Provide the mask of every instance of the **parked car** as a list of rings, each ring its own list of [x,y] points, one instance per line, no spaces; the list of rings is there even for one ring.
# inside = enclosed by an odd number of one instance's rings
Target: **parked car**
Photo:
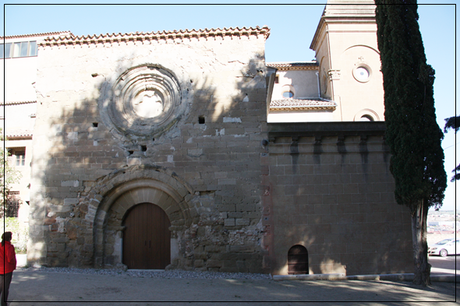
[[[443,257],[448,256],[446,255],[460,254],[460,247],[459,240],[456,240],[452,238],[450,239],[445,239],[440,241],[433,245],[428,248],[428,254],[431,255],[439,255]]]

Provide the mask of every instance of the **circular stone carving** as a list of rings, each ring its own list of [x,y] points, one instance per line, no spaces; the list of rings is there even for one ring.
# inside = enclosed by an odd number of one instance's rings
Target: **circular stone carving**
[[[111,89],[112,93],[109,96],[108,103],[103,103],[101,112],[106,112],[109,123],[122,135],[126,136],[132,134],[139,136],[157,136],[163,133],[177,121],[178,117],[175,111],[181,103],[180,86],[174,74],[168,70],[158,65],[150,64],[147,64],[130,68],[118,77]]]
[[[154,90],[145,90],[137,94],[137,95],[133,100],[133,108],[136,114],[141,117],[146,118],[154,118],[159,116],[163,113],[164,107],[164,99],[160,93]]]

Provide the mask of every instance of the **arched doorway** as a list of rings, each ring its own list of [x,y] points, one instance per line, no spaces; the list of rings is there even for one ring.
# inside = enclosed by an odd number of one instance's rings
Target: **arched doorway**
[[[149,203],[142,203],[132,207],[126,214],[123,223],[125,227],[123,237],[123,263],[130,269],[163,269],[170,264],[170,244],[171,234],[169,230],[170,225],[170,221],[167,215],[159,206]]]
[[[296,245],[292,247],[291,247],[288,252],[288,274],[308,274],[309,271],[308,266],[308,253],[306,248],[300,245]]]
[[[143,164],[117,170],[104,177],[88,191],[89,196],[82,203],[88,204],[88,212],[85,219],[90,221],[86,230],[86,235],[93,240],[93,248],[84,259],[93,263],[95,268],[112,268],[123,263],[123,244],[125,233],[125,220],[128,216],[128,212],[137,205],[144,203],[150,203],[158,206],[166,213],[171,224],[170,229],[170,263],[185,260],[180,248],[178,239],[191,224],[193,219],[192,214],[196,212],[198,201],[194,201],[193,189],[180,177],[169,169],[163,168],[155,165]]]

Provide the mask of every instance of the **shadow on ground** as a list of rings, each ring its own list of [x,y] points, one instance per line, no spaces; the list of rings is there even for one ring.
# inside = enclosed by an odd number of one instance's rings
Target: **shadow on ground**
[[[24,269],[14,272],[9,298],[12,305],[46,305],[50,303],[62,305],[76,305],[84,303],[94,305],[155,305],[155,302],[171,305],[202,305],[237,304],[264,305],[300,305],[304,302],[310,305],[318,304],[339,305],[343,303],[357,302],[361,305],[370,304],[401,305],[401,303],[414,303],[426,305],[455,302],[455,283],[433,283],[432,287],[423,289],[407,283],[384,281],[277,281],[269,279],[205,279],[178,278],[136,277],[120,271],[117,275],[108,275],[77,273],[49,272],[31,269]]]

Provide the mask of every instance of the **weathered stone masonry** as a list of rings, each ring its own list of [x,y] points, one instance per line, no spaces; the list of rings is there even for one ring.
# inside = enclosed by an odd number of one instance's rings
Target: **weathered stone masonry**
[[[409,213],[405,207],[396,204],[394,198],[394,181],[389,169],[389,150],[384,141],[385,124],[381,122],[324,122],[320,123],[286,124],[269,124],[269,160],[270,174],[267,178],[266,191],[263,201],[266,207],[270,205],[271,215],[263,220],[271,227],[273,251],[265,258],[270,262],[273,274],[287,274],[288,251],[295,245],[302,245],[308,252],[309,274],[332,273],[344,273],[348,275],[364,274],[406,272],[411,270],[411,242]]]
[[[264,55],[264,44],[269,32],[267,28],[237,29],[164,35],[160,33],[105,37],[72,37],[46,40],[41,46],[36,88],[38,95],[37,123],[34,138],[33,185],[34,203],[31,214],[31,239],[29,261],[52,266],[83,266],[112,267],[122,263],[121,241],[123,234],[122,219],[129,208],[142,202],[149,202],[162,208],[171,220],[172,267],[233,271],[262,271],[260,180],[260,155],[265,151],[261,143],[266,137],[266,89]],[[156,95],[161,105],[159,114],[151,114],[140,106],[134,103],[140,94]]]
[[[266,27],[103,35],[79,37],[71,36],[47,39],[39,47],[37,84],[37,115],[34,134],[31,193],[29,263],[54,266],[97,267],[123,267],[125,217],[140,204],[151,203],[164,211],[170,221],[170,268],[194,269],[216,271],[288,273],[288,254],[293,247],[307,251],[308,274],[341,272],[349,274],[400,272],[411,272],[409,213],[393,200],[394,181],[388,169],[389,154],[383,140],[384,122],[322,122],[298,124],[267,124],[270,89],[275,77],[269,73],[264,58],[264,46],[270,30]]]

